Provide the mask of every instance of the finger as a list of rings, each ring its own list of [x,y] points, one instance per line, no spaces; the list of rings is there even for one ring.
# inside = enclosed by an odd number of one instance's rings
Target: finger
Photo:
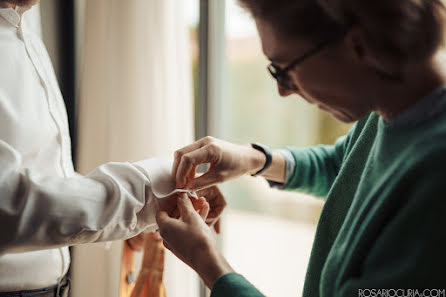
[[[172,217],[176,219],[178,219],[180,216],[180,212],[178,208],[179,207],[175,207],[175,208],[172,213]]]
[[[191,170],[196,166],[203,164],[209,163],[214,164],[219,157],[217,155],[215,150],[212,145],[206,145],[198,149],[183,155],[181,158],[176,175],[176,183],[177,187],[185,188],[187,180],[186,176],[189,176]]]
[[[135,237],[130,239],[133,245],[134,244],[136,246],[142,245],[144,242],[144,237],[142,236],[137,236]]]
[[[142,246],[143,244],[137,241],[139,240],[131,238],[126,241],[128,246],[134,251],[140,251],[142,250]]]
[[[220,190],[217,186],[210,186],[212,187],[205,188],[200,190],[196,192],[198,194],[197,195],[205,197],[206,199],[210,204],[212,209],[215,208],[225,208],[227,203],[224,196]]]
[[[212,187],[216,185],[225,181],[225,177],[223,173],[216,169],[212,169],[212,168],[204,174],[197,178],[190,181],[186,186],[186,188],[187,188],[194,191],[198,191],[202,190],[206,188]]]
[[[216,219],[218,219],[222,214],[227,205],[227,203],[224,198],[223,196],[218,196],[218,197],[212,200],[208,201],[211,207],[209,217]]]
[[[216,233],[219,234],[221,233],[221,227],[220,225],[221,219],[218,219],[216,223],[213,225],[215,226],[213,226]]]
[[[141,251],[143,247],[143,243],[137,242],[139,243],[132,243],[131,247],[132,247],[133,250],[139,252]]]
[[[196,192],[197,195],[205,197],[207,200],[209,197],[210,196],[214,196],[214,190],[216,187],[214,186],[212,186],[210,187],[198,190]]]
[[[165,240],[163,240],[163,244],[166,249],[171,250],[171,248],[167,241]]]
[[[128,239],[125,241],[128,246],[132,249],[133,249],[133,247],[130,239]]]
[[[187,175],[185,179],[184,185],[181,185],[176,181],[176,185],[174,186],[178,189],[180,189],[184,188],[185,187],[183,186],[188,184],[188,182],[194,179],[196,175],[196,170],[197,172],[198,165],[194,165]]]
[[[163,225],[169,222],[170,220],[170,218],[167,212],[165,211],[158,211],[158,212],[155,217],[158,224],[159,225]]]
[[[175,193],[175,194],[169,196],[161,199],[158,199],[159,210],[161,210],[167,212],[171,217],[174,211],[176,207],[177,209],[177,205],[176,201],[179,195]]]
[[[158,231],[160,235],[163,239],[171,239],[176,237],[178,232],[177,231],[182,229],[182,224],[184,224],[184,222],[182,222],[178,219],[174,219],[168,216],[168,214],[164,212],[161,212],[157,214],[156,218],[158,226]]]
[[[162,238],[159,232],[160,231],[156,231],[152,232],[152,235],[154,239],[158,241],[161,240],[162,240]]]
[[[177,172],[182,156],[187,153],[191,152],[200,148],[213,140],[212,139],[211,137],[204,137],[195,142],[180,149],[174,152],[174,161],[172,167],[172,174],[175,178],[177,176]]]
[[[189,198],[188,198],[186,194],[182,194],[178,199],[177,202],[178,208],[180,212],[180,217],[184,219],[190,217],[191,214],[195,211],[193,207],[193,205]]]
[[[201,210],[199,209],[203,208],[204,204],[207,202],[205,198],[204,197],[200,197],[197,199],[191,199],[191,201],[195,210]]]
[[[173,218],[169,217],[168,213],[164,211],[159,211],[156,215],[156,222],[157,222],[160,234],[161,234],[166,231],[172,226],[176,224],[178,220]]]
[[[172,165],[171,174],[174,179],[176,178],[178,166],[180,162],[182,155],[179,154],[178,155],[176,151],[174,155],[174,160]]]
[[[176,151],[175,150],[174,157],[174,161],[172,165],[172,175],[175,176],[177,175],[178,166],[179,166],[182,156],[185,154],[195,150],[198,149],[204,145],[202,140],[201,139],[195,142]]]
[[[210,209],[209,205],[206,201],[205,203],[201,209],[199,213],[203,220],[206,221],[206,219],[209,213],[209,209]]]
[[[198,166],[194,165],[196,166],[193,166],[187,177],[187,181],[192,180],[195,178],[197,169]]]

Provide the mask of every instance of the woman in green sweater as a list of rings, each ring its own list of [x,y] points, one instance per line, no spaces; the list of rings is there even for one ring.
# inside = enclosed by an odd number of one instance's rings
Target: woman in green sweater
[[[264,53],[272,63],[267,69],[277,81],[279,93],[283,96],[295,94],[326,111],[343,122],[357,121],[347,135],[339,139],[334,145],[303,148],[290,147],[272,152],[265,146],[233,144],[207,137],[177,151],[173,169],[178,188],[201,189],[246,174],[260,175],[286,189],[308,192],[326,199],[317,230],[304,286],[304,296],[446,296],[446,239],[443,216],[446,212],[446,79],[446,61],[443,50],[446,18],[444,3],[439,0],[241,0],[241,4],[254,16],[261,39]],[[219,252],[208,228],[187,199],[179,198],[180,219],[170,218],[164,210],[159,212],[157,218],[161,234],[167,247],[197,272],[212,291],[212,297],[244,296],[263,296],[256,288],[234,271]],[[211,169],[201,177],[193,178],[196,165],[211,162]]]

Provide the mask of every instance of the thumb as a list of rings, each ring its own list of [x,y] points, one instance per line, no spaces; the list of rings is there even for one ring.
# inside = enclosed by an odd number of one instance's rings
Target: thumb
[[[221,219],[218,219],[215,223],[213,227],[214,227],[214,229],[217,234],[220,234],[221,230]]]
[[[207,218],[209,213],[210,208],[209,203],[205,202],[205,203],[202,208],[199,212],[200,216],[202,217],[203,221],[206,221]]]
[[[192,180],[195,178],[197,169],[198,167],[198,165],[194,165],[188,174],[186,178],[187,181]]]
[[[181,223],[176,219],[169,217],[169,215],[164,211],[159,211],[156,215],[156,221],[158,226],[158,230],[160,234],[163,238],[172,236],[172,234],[175,234],[175,230],[179,228]]]
[[[156,215],[156,217],[155,218],[158,225],[159,229],[163,229],[167,226],[168,226],[174,223],[175,221],[175,219],[171,218],[166,211],[159,211]]]

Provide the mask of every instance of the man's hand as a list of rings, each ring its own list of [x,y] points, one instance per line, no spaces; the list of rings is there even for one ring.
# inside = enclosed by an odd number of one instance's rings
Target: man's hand
[[[136,236],[128,239],[127,239],[126,243],[132,250],[138,252],[142,251],[144,244],[144,233],[141,233]]]
[[[263,167],[266,159],[264,154],[250,146],[234,144],[210,137],[206,137],[199,140],[194,143],[176,151],[173,164],[172,173],[176,181],[177,188],[185,188],[195,190],[203,189],[211,186],[243,175],[249,173],[255,173]],[[195,178],[195,171],[198,165],[210,163],[210,170],[198,178]]]
[[[190,199],[184,193],[176,200],[180,214],[180,219],[170,217],[167,212],[160,210],[156,217],[160,232],[165,246],[180,259],[192,268],[200,275],[207,286],[211,288],[217,279],[222,275],[233,271],[219,251],[215,240],[209,227],[205,222],[206,218],[209,213],[209,204],[204,202],[203,207],[199,213],[196,212]]]
[[[220,234],[220,219],[221,215],[227,204],[225,199],[223,195],[217,186],[212,186],[212,187],[201,190],[197,192],[197,195],[204,197],[209,204],[210,208],[209,213],[205,221],[209,226],[214,228],[217,234]]]

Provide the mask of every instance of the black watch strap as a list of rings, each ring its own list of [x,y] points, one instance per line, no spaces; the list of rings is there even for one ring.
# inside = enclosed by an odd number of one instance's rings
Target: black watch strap
[[[253,148],[262,152],[265,154],[266,160],[264,165],[263,168],[254,174],[251,175],[253,176],[257,176],[263,173],[263,172],[269,168],[272,163],[272,152],[270,148],[266,146],[256,143],[251,143],[251,145]]]

